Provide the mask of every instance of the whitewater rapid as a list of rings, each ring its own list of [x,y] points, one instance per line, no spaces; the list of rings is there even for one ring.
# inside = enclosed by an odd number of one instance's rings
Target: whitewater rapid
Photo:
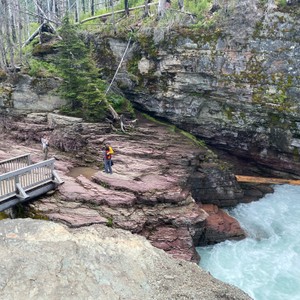
[[[201,257],[200,266],[211,273],[213,276],[225,282],[230,283],[240,288],[250,295],[254,300],[300,300],[300,186],[280,185],[274,187],[275,193],[267,195],[258,201],[247,204],[241,204],[227,212],[232,216],[236,218],[247,233],[248,237],[240,241],[227,241],[213,246],[196,248]]]

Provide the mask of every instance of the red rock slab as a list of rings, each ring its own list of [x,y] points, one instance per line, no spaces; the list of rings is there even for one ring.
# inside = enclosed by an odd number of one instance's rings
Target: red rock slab
[[[49,219],[54,221],[58,221],[68,225],[68,226],[72,227],[76,227],[87,226],[93,224],[107,224],[109,220],[99,215],[100,214],[96,211],[91,209],[83,208],[77,207],[79,208],[72,208],[68,209],[66,208],[62,209],[59,213],[52,213],[48,214]]]
[[[191,235],[188,228],[176,228],[168,226],[161,226],[152,231],[148,238],[153,246],[162,249],[176,258],[184,259],[190,261],[199,262],[199,256],[195,249]]]
[[[206,218],[205,231],[205,240],[207,244],[215,243],[224,241],[228,239],[240,240],[246,237],[246,235],[244,231],[241,227],[237,220],[229,215],[221,209],[219,209],[216,205],[210,204],[205,204],[201,206],[203,210],[207,212],[209,216]]]
[[[66,176],[62,177],[65,183],[59,187],[60,197],[61,199],[66,200],[70,199],[73,201],[75,201],[98,204],[98,205],[105,204],[112,207],[118,206],[119,207],[129,207],[133,206],[136,201],[136,198],[133,193],[113,191],[95,183],[81,175],[75,179],[71,177]]]
[[[130,174],[126,175],[121,175],[117,173],[109,174],[102,172],[98,172],[91,178],[96,182],[100,184],[104,184],[108,185],[112,189],[121,190],[125,190],[133,192],[147,192],[163,190],[167,190],[171,188],[174,184],[173,178],[167,177],[162,175],[154,174],[149,174],[133,178]]]

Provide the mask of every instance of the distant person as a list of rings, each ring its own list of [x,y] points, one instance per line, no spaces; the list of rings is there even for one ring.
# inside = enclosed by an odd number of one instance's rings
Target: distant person
[[[106,143],[102,149],[102,152],[104,164],[104,172],[111,174],[112,174],[112,167],[113,163],[112,159],[112,155],[114,152],[111,146],[107,144]]]
[[[44,160],[47,160],[49,148],[49,140],[47,136],[45,134],[41,139],[42,147],[44,154]]]

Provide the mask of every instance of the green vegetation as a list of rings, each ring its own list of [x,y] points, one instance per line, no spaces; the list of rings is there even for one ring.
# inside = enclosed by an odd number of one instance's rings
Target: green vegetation
[[[190,12],[195,14],[200,15],[206,12],[211,5],[213,1],[209,0],[204,0],[200,1],[185,1],[185,9]]]
[[[10,217],[9,216],[3,212],[0,212],[0,220],[6,219]]]
[[[104,119],[108,112],[105,90],[106,84],[99,78],[99,74],[91,55],[91,51],[80,38],[74,26],[71,25],[68,18],[65,18],[63,25],[60,30],[60,34],[62,38],[56,45],[59,51],[57,56],[57,60],[54,62],[60,73],[63,80],[60,90],[61,96],[69,102],[62,110],[65,114],[78,117],[82,117],[88,121],[99,121]]]
[[[27,66],[28,70],[28,74],[33,77],[51,77],[56,76],[60,74],[59,71],[56,66],[52,63],[32,58],[30,59],[29,60]]]
[[[27,57],[26,64],[24,71],[33,77],[39,78],[58,77],[62,79],[62,83],[58,90],[61,97],[67,100],[67,105],[61,108],[61,113],[71,116],[80,117],[89,122],[95,122],[103,120],[111,114],[108,107],[110,103],[117,113],[128,113],[133,115],[133,109],[130,102],[122,96],[112,92],[106,94],[108,83],[101,79],[101,70],[96,67],[95,61],[92,55],[94,49],[89,45],[85,44],[81,33],[76,26],[71,24],[68,17],[66,17],[59,31],[61,38],[59,41],[40,44],[35,40],[27,46],[24,51],[24,55]]]
[[[22,204],[18,204],[14,206],[14,214],[15,218],[26,218],[28,217],[27,213],[26,206]]]
[[[31,212],[30,210],[29,216],[30,218],[40,220],[44,220],[48,221],[49,219],[50,218],[46,216],[33,210]]]
[[[202,140],[197,139],[195,136],[183,130],[179,130],[180,133],[189,139],[194,143],[201,147],[206,147],[206,145],[204,141]]]
[[[106,225],[108,227],[113,227],[113,218],[111,217],[109,217],[107,222]]]
[[[200,147],[206,147],[206,145],[204,141],[200,140],[196,137],[190,133],[187,132],[183,130],[179,129],[174,125],[170,125],[170,124],[164,121],[159,120],[144,113],[143,116],[147,119],[157,124],[165,126],[169,128],[171,132],[178,132],[187,138]]]
[[[109,102],[113,107],[116,111],[116,112],[120,114],[125,112],[131,115],[132,116],[134,116],[134,110],[130,102],[130,101],[123,97],[123,96],[112,93],[107,94],[107,98]]]

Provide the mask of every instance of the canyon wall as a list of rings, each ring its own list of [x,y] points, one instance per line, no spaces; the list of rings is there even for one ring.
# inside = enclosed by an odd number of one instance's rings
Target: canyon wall
[[[191,133],[217,148],[225,150],[237,156],[252,160],[271,169],[278,170],[300,176],[300,108],[299,104],[300,92],[300,3],[278,8],[272,0],[265,4],[261,1],[243,1],[228,1],[206,17],[206,25],[182,26],[171,29],[167,27],[139,28],[116,81],[123,92],[137,107],[164,119]],[[99,65],[110,79],[126,48],[127,40],[119,38],[104,38],[100,35],[91,37],[94,41]],[[187,23],[191,24],[193,20],[187,19]]]

